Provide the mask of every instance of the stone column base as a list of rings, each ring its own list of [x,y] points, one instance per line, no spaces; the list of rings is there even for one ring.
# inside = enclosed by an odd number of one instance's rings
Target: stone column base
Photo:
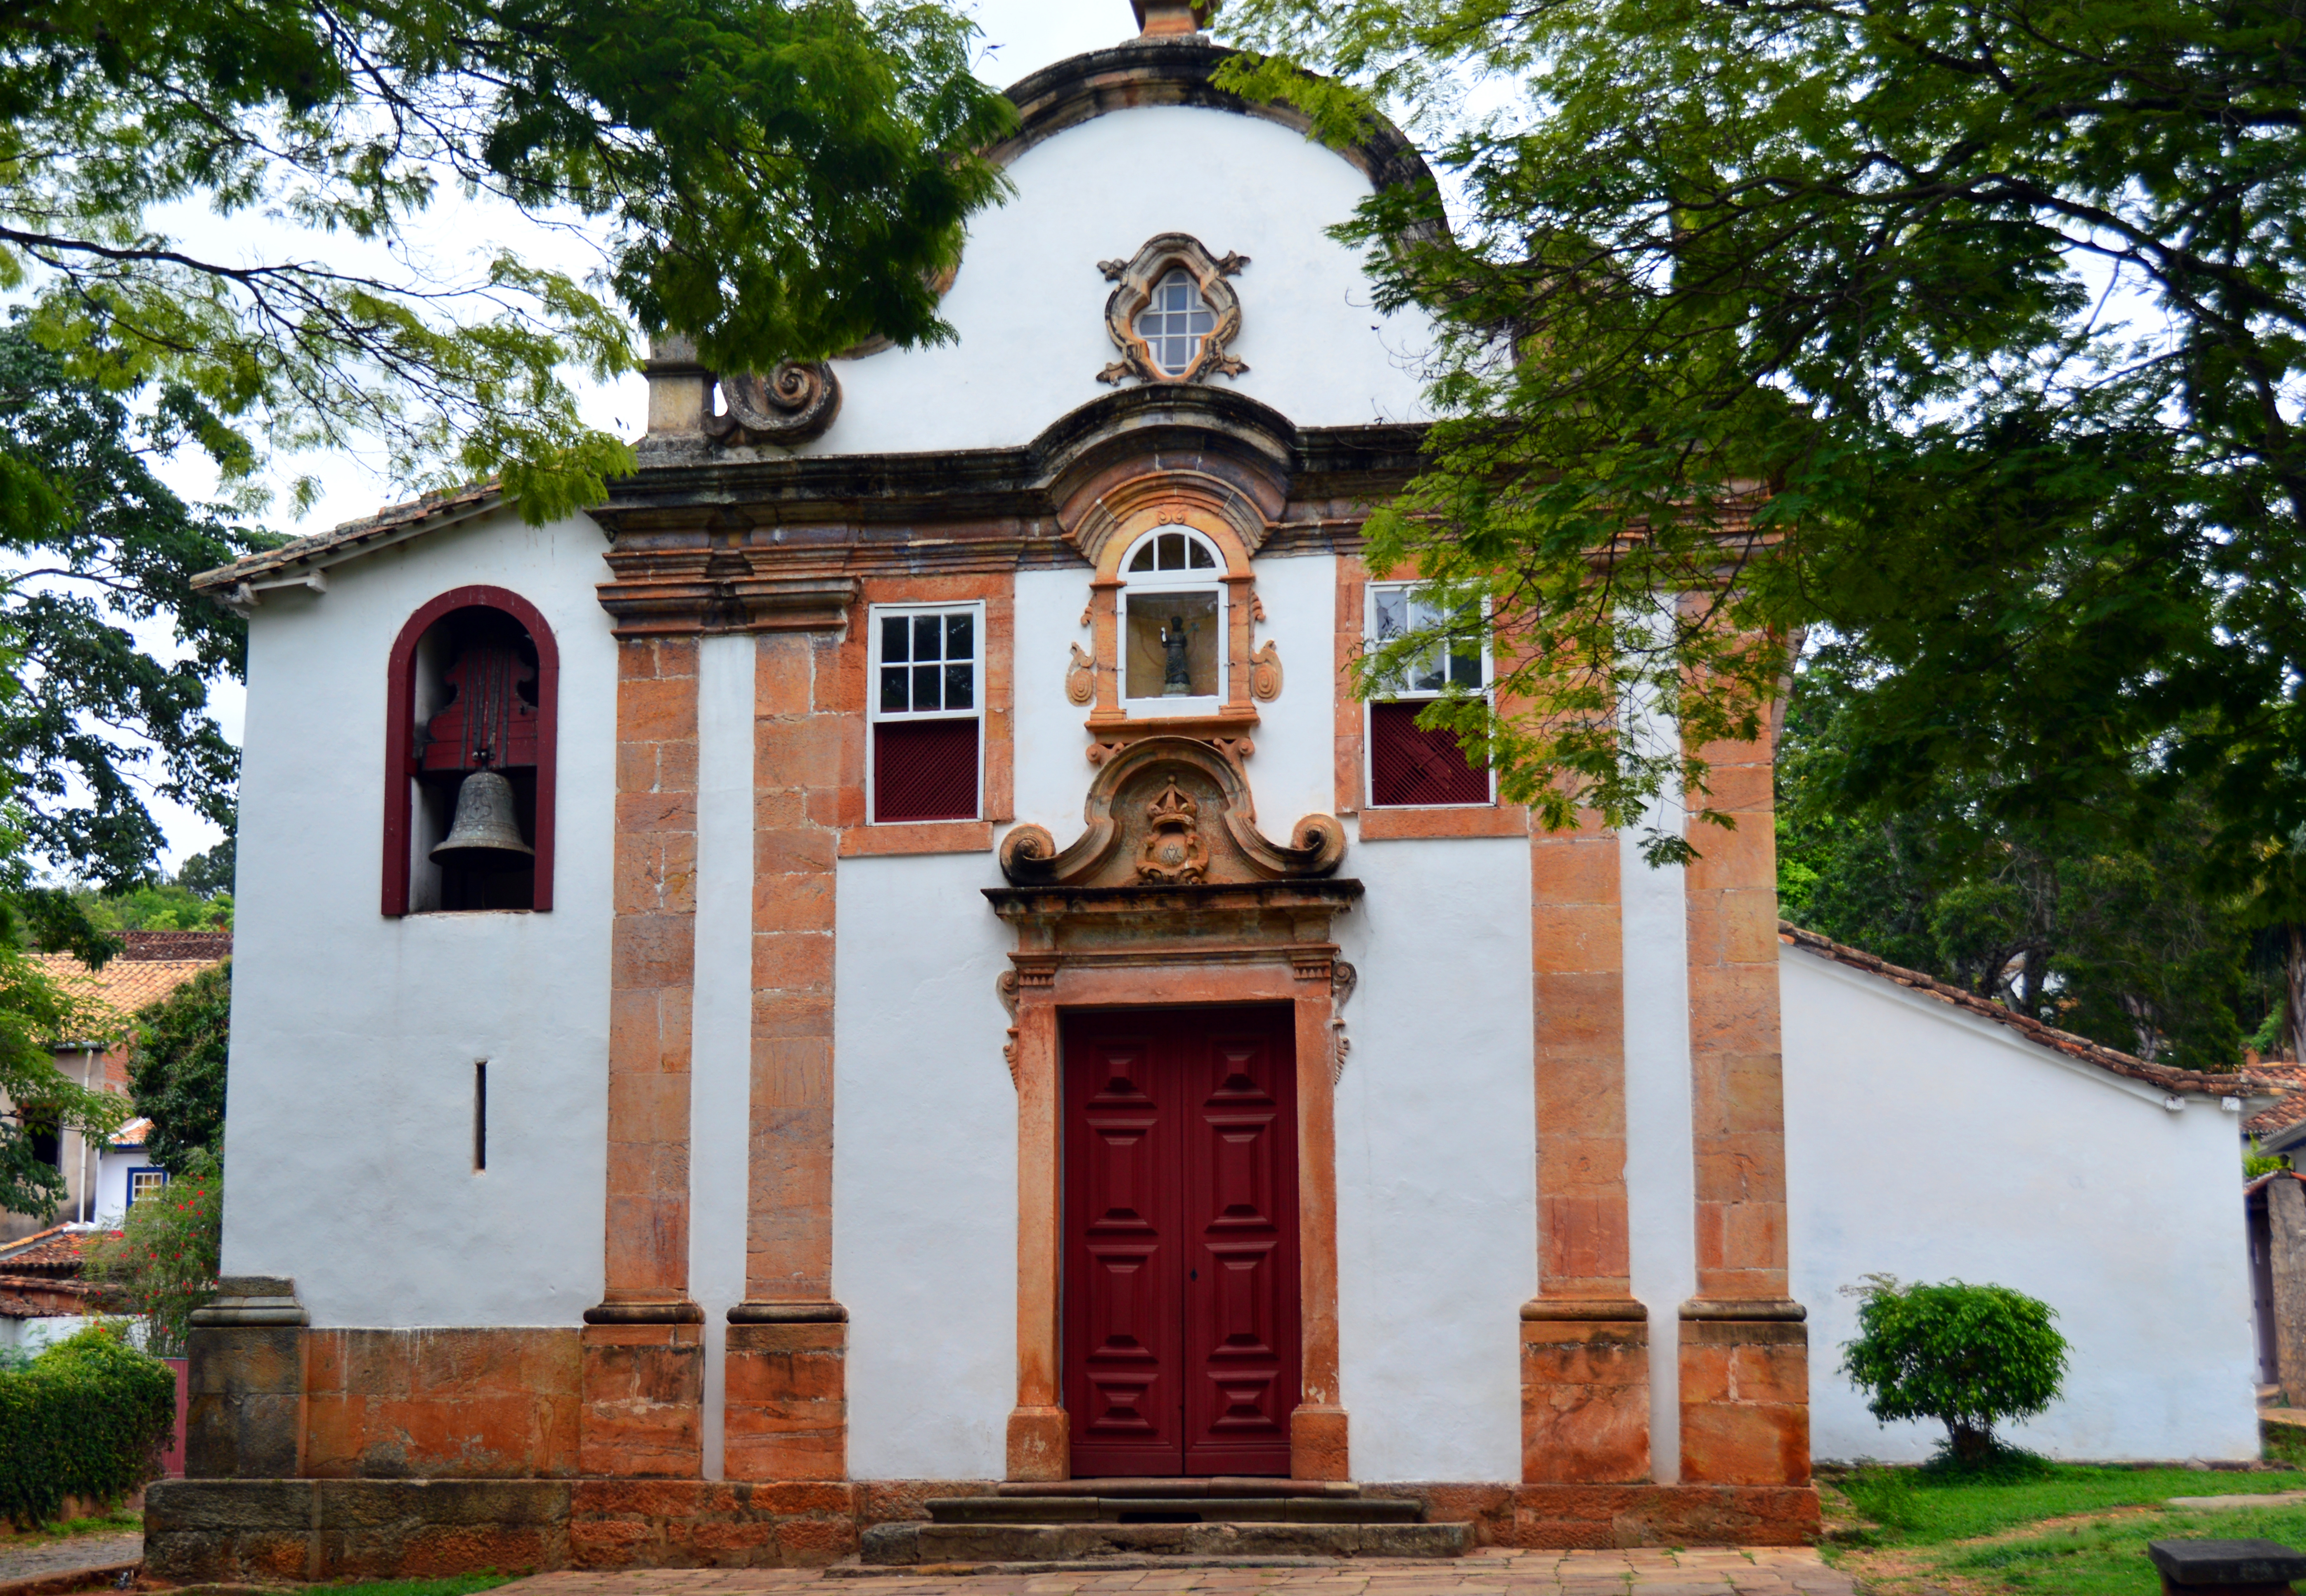
[[[1801,1307],[1791,1302],[1693,1300],[1681,1308],[1679,1358],[1681,1479],[1690,1484],[1800,1486],[1811,1481],[1806,1335]]]
[[[579,1471],[585,1475],[695,1480],[702,1475],[702,1412],[705,1356],[700,1310],[693,1302],[606,1305],[588,1310],[580,1342]]]
[[[839,1303],[779,1303],[747,1302],[730,1308],[726,1339],[723,1472],[731,1481],[837,1481],[846,1478],[845,1311]]]
[[[1651,1474],[1649,1357],[1646,1309],[1636,1301],[1538,1300],[1521,1309],[1522,1479],[1525,1483],[1638,1483]]]
[[[1060,1407],[1014,1407],[1006,1423],[1005,1478],[1012,1481],[1056,1481],[1071,1479],[1069,1414]]]
[[[304,1408],[303,1328],[308,1317],[295,1297],[294,1281],[285,1277],[223,1277],[216,1297],[191,1315],[184,1441],[186,1474],[195,1478],[281,1478],[302,1474],[303,1465]]]
[[[1345,1409],[1306,1404],[1296,1407],[1290,1415],[1291,1480],[1339,1482],[1349,1480],[1349,1421]]]

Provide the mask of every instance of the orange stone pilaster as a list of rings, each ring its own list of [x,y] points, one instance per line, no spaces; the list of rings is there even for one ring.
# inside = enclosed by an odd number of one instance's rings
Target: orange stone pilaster
[[[688,1297],[690,1033],[694,971],[697,783],[697,647],[693,637],[621,637],[617,712],[617,826],[614,844],[603,1302],[586,1312],[580,1352],[580,1471],[589,1473],[693,1478],[701,1472],[702,1313]]]
[[[1574,832],[1532,832],[1533,976],[1537,1115],[1538,1293],[1521,1310],[1522,1479],[1528,1483],[1632,1483],[1650,1478],[1647,1310],[1631,1297],[1626,1158],[1625,1004],[1619,841],[1589,814]]]
[[[723,1462],[727,1478],[743,1481],[824,1481],[846,1477],[845,1311],[832,1295],[833,985],[835,867],[841,826],[862,821],[862,649],[845,647],[841,630],[782,627],[760,632],[756,641],[750,1109],[746,1300],[730,1310]]]
[[[1766,740],[1707,747],[1712,804],[1738,821],[1734,832],[1700,825],[1692,839],[1701,855],[1686,871],[1693,1110],[1697,1294],[1681,1308],[1679,1358],[1681,1479],[1691,1484],[1801,1485],[1810,1479],[1805,1311],[1789,1298],[1772,755]]]

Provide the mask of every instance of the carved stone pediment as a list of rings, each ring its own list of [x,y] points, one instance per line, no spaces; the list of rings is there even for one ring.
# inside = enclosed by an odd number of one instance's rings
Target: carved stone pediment
[[[1133,742],[1104,762],[1091,783],[1084,807],[1086,830],[1060,852],[1047,829],[1029,824],[1012,829],[1003,842],[999,859],[1007,880],[1015,886],[1158,887],[1242,884],[1328,876],[1342,861],[1345,846],[1344,830],[1334,817],[1319,814],[1298,820],[1286,844],[1267,838],[1257,827],[1251,791],[1239,766],[1206,743],[1188,738],[1156,736]]]

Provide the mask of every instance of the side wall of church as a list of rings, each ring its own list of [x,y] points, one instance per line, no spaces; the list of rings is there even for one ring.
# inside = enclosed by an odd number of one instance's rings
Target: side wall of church
[[[292,1277],[315,1327],[572,1326],[602,1291],[610,900],[617,661],[596,593],[606,538],[585,516],[534,529],[505,512],[370,557],[320,596],[297,589],[266,593],[252,627],[239,869],[224,1272]],[[410,614],[443,591],[476,583],[512,589],[543,612],[560,652],[559,848],[552,912],[380,916],[388,653]],[[474,1170],[474,1062],[487,1060],[491,1152],[485,1174]]]
[[[2173,1113],[2160,1089],[2061,1060],[1990,1021],[1791,947],[1781,953],[1789,1223],[1796,1294],[1812,1313],[1811,1408],[1815,1456],[1919,1461],[1943,1438],[1936,1423],[1878,1424],[1839,1368],[1839,1348],[1857,1335],[1857,1302],[1841,1292],[1867,1275],[2003,1284],[2049,1302],[2071,1349],[2063,1398],[2039,1418],[2009,1427],[2010,1440],[2053,1456],[2085,1459],[2256,1458],[2259,1447],[2249,1396],[2256,1371],[2235,1113],[2193,1097]]]

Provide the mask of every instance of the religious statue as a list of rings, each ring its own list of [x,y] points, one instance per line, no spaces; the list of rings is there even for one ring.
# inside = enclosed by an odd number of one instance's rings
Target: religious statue
[[[1191,628],[1181,615],[1165,622],[1159,636],[1165,656],[1163,696],[1191,696],[1192,691],[1187,653]]]

